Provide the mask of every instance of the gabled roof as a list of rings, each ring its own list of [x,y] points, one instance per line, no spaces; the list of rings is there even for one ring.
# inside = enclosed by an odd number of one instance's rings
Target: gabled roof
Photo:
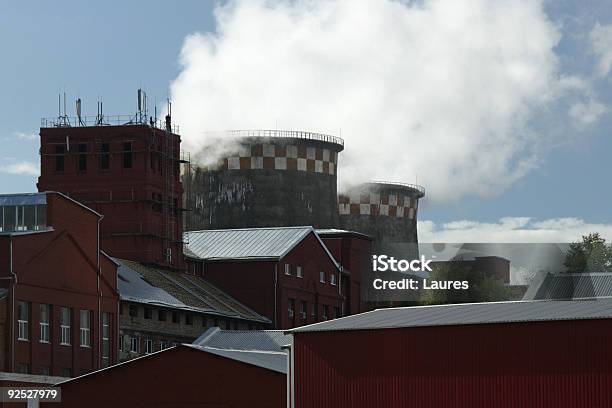
[[[612,299],[601,299],[597,300],[551,301],[529,301],[461,304],[378,309],[373,311],[300,327],[287,331],[291,333],[326,331],[382,329],[435,326],[504,323],[562,320],[612,319]]]
[[[282,352],[284,346],[291,343],[291,336],[285,333],[281,330],[224,330],[215,327],[207,330],[197,339],[193,343],[194,345],[203,346],[221,349],[260,351],[267,351]]]
[[[121,265],[118,270],[119,293],[122,300],[175,308],[262,323],[270,323],[269,319],[259,314],[200,277],[180,272],[171,271],[141,264],[137,262],[114,258]]]
[[[546,273],[540,276],[536,276],[523,300],[559,300],[582,299],[612,298],[612,272],[600,272],[598,273]]]
[[[279,260],[286,255],[311,233],[315,236],[334,264],[339,269],[338,264],[313,228],[308,226],[292,227],[254,228],[192,231],[185,233],[185,255],[194,258],[211,261],[220,260]]]

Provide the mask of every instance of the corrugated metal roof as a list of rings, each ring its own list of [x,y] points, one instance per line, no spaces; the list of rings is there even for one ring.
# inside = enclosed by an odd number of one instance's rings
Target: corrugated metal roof
[[[222,330],[218,328],[210,328],[192,343],[195,345],[204,346],[221,349],[241,350],[270,351],[281,352],[283,346],[291,343],[291,336],[280,330],[250,330],[246,331],[238,330]]]
[[[0,194],[0,206],[11,205],[41,205],[46,204],[46,193],[27,193],[23,194]]]
[[[266,323],[270,323],[269,319],[257,313],[200,277],[143,265],[137,262],[114,258],[112,258],[124,267],[119,269],[119,291],[122,299],[143,303],[150,303],[165,306],[245,320]]]
[[[186,345],[186,346],[226,358],[267,369],[284,374],[286,374],[287,368],[287,356],[285,352],[253,351],[219,349],[208,347],[193,345]]]
[[[185,241],[189,243],[184,246],[184,255],[205,260],[241,260],[264,259],[281,259],[308,235],[312,232],[336,267],[340,268],[338,264],[313,228],[309,226],[296,227],[252,228],[242,229],[208,230],[185,232]]]
[[[129,267],[129,262],[115,258],[111,258],[119,264],[118,271],[118,287],[121,299],[131,301],[142,303],[146,303],[177,308],[187,308],[187,305],[177,299],[164,290],[154,286],[145,280],[141,274]]]
[[[310,233],[314,231],[312,227],[280,227],[276,228],[258,228],[240,229],[208,230],[187,232],[187,251],[202,259],[235,259],[258,258],[281,258],[306,237]]]
[[[541,300],[558,300],[581,299],[590,299],[606,297],[612,297],[612,273],[605,272],[599,273],[562,273],[556,274],[548,273],[535,292],[532,299]]]
[[[428,326],[462,325],[559,320],[572,320],[612,318],[612,299],[599,299],[597,300],[548,301],[531,301],[461,304],[378,309],[373,311],[301,327],[288,331],[293,333],[323,331],[400,328]]]

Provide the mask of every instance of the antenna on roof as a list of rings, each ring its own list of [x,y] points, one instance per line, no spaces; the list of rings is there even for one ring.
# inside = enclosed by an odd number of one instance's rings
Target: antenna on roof
[[[76,109],[77,119],[80,126],[85,126],[85,125],[82,119],[81,110],[81,98],[78,98],[76,101]]]
[[[103,123],[104,116],[103,113],[103,105],[102,101],[98,101],[97,104],[97,108],[96,125],[102,125]]]
[[[62,127],[66,127],[70,126],[70,121],[69,123],[68,117],[66,113],[66,94],[67,93],[63,92],[63,114],[62,111],[62,93],[58,94],[58,119],[57,126]]]
[[[146,92],[140,88],[139,88],[137,92],[138,98],[138,109],[137,118],[136,118],[138,123],[142,123],[146,122],[147,116],[148,115],[147,108],[147,99]]]
[[[166,131],[170,132],[172,131],[171,116],[172,103],[171,103],[170,99],[167,99],[168,112],[165,118]]]

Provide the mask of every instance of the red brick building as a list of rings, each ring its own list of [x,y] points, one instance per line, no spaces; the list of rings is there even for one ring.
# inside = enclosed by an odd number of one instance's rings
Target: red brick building
[[[136,261],[179,269],[183,267],[182,247],[182,211],[181,206],[183,189],[180,180],[180,136],[174,133],[169,123],[163,128],[146,124],[141,121],[114,126],[104,125],[104,118],[101,123],[95,125],[59,126],[54,122],[47,123],[40,129],[41,147],[41,175],[38,181],[38,191],[60,191],[104,215],[100,232],[102,250],[112,256]]]
[[[362,288],[362,281],[366,284],[371,284],[368,280],[372,272],[371,262],[372,248],[372,238],[364,234],[358,232],[335,229],[324,229],[316,231],[326,246],[342,267],[344,274],[349,278],[342,281],[342,292],[345,296],[344,314],[347,315],[359,313],[365,310],[362,300],[361,292]]]
[[[352,288],[343,282],[351,279],[336,260],[312,227],[279,227],[224,230],[208,230],[189,232],[185,251],[189,272],[202,276],[238,300],[272,321],[273,328],[289,328],[339,317],[345,315],[345,300],[359,295],[343,292],[343,288]]]
[[[119,298],[117,290],[117,265],[101,251],[98,232],[102,216],[61,193],[49,192],[33,194],[0,195],[0,350],[0,371],[69,377],[78,375],[116,363],[117,314]]]

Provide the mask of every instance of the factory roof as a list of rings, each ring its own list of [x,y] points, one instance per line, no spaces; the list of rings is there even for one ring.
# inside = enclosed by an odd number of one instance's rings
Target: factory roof
[[[185,255],[193,258],[212,261],[219,260],[279,260],[286,255],[310,234],[314,235],[334,264],[339,268],[338,264],[313,228],[309,226],[299,226],[295,227],[254,228],[238,229],[208,230],[186,232]]]
[[[371,236],[360,232],[348,230],[338,229],[317,229],[316,231],[318,235],[323,236],[340,236],[351,235],[360,237],[365,238],[369,240],[374,240]]]
[[[221,349],[281,352],[283,346],[291,343],[290,335],[286,334],[281,330],[224,330],[216,327],[209,329],[193,342],[194,345],[203,346]]]
[[[598,273],[544,273],[542,277],[537,276],[532,283],[528,291],[525,295],[524,300],[559,300],[582,299],[612,298],[612,272],[600,272]]]
[[[612,318],[612,299],[561,301],[529,301],[461,304],[410,307],[379,309],[373,311],[300,327],[289,331],[293,333],[327,331],[383,329],[436,326],[506,323],[562,320],[606,319]]]
[[[180,309],[264,323],[270,323],[269,319],[257,313],[200,277],[144,265],[137,262],[114,258],[113,259],[121,265],[118,270],[119,292],[122,300]]]

